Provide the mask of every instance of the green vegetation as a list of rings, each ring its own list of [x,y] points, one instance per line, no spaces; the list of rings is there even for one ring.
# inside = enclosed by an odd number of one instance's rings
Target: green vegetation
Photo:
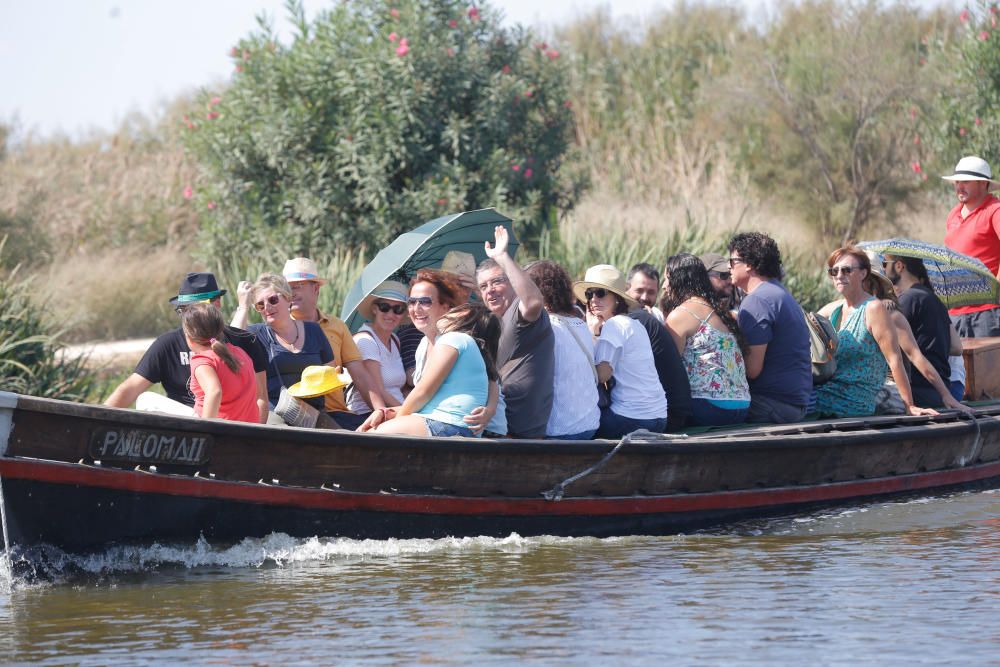
[[[188,270],[212,270],[231,293],[239,280],[278,270],[290,255],[311,254],[330,279],[320,307],[335,314],[366,259],[397,232],[448,212],[490,205],[515,218],[525,257],[544,255],[561,262],[576,276],[593,263],[611,262],[624,269],[641,260],[660,266],[673,252],[720,250],[733,230],[762,229],[780,241],[792,292],[813,307],[829,298],[820,260],[845,239],[903,233],[938,241],[951,194],[938,179],[964,154],[979,153],[1000,170],[1000,65],[995,3],[927,11],[901,1],[817,0],[775,5],[764,21],[733,6],[681,1],[639,23],[615,22],[601,10],[539,37],[518,28],[502,29],[491,6],[450,0],[340,1],[308,21],[291,2],[292,40],[283,44],[266,24],[233,47],[233,79],[225,86],[173,101],[158,120],[133,116],[115,130],[74,138],[39,138],[0,123],[0,235],[7,234],[6,257],[32,285],[32,303],[46,302],[72,341],[152,335],[177,323],[166,302]]]
[[[290,45],[281,44],[267,24],[231,50],[236,71],[227,90],[203,94],[198,111],[186,116],[184,140],[204,170],[195,195],[208,206],[199,249],[209,257],[245,252],[263,243],[281,244],[287,254],[318,254],[344,246],[380,246],[420,222],[454,211],[496,206],[519,221],[523,237],[532,238],[572,207],[584,185],[563,162],[571,141],[572,113],[566,103],[565,68],[558,53],[521,29],[501,29],[498,15],[486,7],[471,7],[463,0],[399,0],[390,6],[383,0],[359,0],[337,4],[308,22],[298,2],[288,2],[295,34]]]

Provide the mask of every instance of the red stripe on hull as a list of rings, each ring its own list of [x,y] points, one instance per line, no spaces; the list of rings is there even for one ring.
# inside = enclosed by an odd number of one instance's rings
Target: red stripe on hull
[[[216,499],[319,510],[342,511],[358,510],[423,514],[519,516],[628,515],[726,510],[816,503],[893,494],[966,484],[1000,477],[1000,462],[947,470],[866,480],[805,486],[649,497],[567,498],[560,501],[549,501],[539,498],[491,498],[357,493],[344,491],[275,486],[102,468],[67,463],[20,459],[0,459],[0,477],[141,493]]]

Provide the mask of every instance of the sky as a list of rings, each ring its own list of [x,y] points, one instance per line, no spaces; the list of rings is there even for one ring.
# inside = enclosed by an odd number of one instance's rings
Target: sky
[[[80,136],[91,129],[112,129],[134,110],[151,116],[163,110],[164,103],[183,92],[225,81],[233,69],[227,51],[242,37],[254,30],[258,14],[267,13],[279,28],[287,25],[283,0],[0,0],[0,122],[15,123],[20,134]],[[493,0],[492,5],[504,11],[508,21],[545,29],[568,21],[599,6],[608,7],[616,20],[642,19],[671,4],[673,0]],[[304,0],[308,17],[338,0]]]

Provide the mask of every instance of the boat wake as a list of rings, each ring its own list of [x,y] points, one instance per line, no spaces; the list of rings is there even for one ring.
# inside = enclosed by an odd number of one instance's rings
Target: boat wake
[[[41,545],[15,551],[0,567],[0,590],[11,585],[39,583],[70,583],[132,573],[145,573],[176,568],[189,569],[213,567],[248,568],[291,567],[298,563],[383,559],[441,552],[483,552],[520,553],[549,544],[589,538],[537,537],[526,538],[514,533],[504,538],[482,537],[423,539],[360,540],[344,538],[294,538],[282,533],[275,533],[263,538],[247,538],[235,544],[212,544],[203,537],[193,544],[116,545],[103,551],[86,554],[71,554],[51,545]]]

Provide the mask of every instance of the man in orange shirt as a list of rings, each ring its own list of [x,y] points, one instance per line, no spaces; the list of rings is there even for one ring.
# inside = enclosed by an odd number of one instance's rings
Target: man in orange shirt
[[[992,185],[998,183],[993,177],[989,164],[980,157],[968,156],[962,158],[956,166],[953,174],[941,178],[953,183],[955,192],[959,202],[949,213],[946,224],[945,245],[960,253],[980,258],[995,277],[1000,269],[1000,199],[989,192]],[[951,308],[949,313],[960,337],[991,337],[1000,336],[1000,306],[992,304]]]

